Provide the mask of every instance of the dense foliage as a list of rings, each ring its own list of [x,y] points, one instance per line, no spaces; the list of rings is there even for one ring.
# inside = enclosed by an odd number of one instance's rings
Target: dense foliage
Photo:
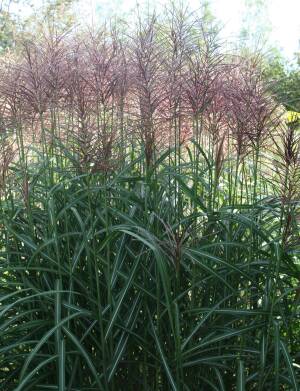
[[[277,54],[271,56],[266,63],[265,68],[264,75],[267,82],[269,83],[270,89],[278,101],[283,105],[289,110],[300,112],[300,56],[296,64],[290,64],[285,62],[282,56],[277,53]]]
[[[297,120],[285,123],[282,110],[270,96],[262,74],[258,57],[242,58],[221,52],[215,29],[203,28],[202,21],[172,9],[164,20],[155,17],[139,18],[135,30],[125,33],[114,28],[79,36],[50,36],[41,42],[26,42],[19,58],[5,58],[2,62],[0,86],[1,114],[1,235],[0,272],[1,284],[0,385],[2,390],[152,390],[298,390],[299,376],[299,213],[300,145]]]

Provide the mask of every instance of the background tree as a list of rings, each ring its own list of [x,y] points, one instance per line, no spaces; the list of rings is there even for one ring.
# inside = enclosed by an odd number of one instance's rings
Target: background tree
[[[299,62],[295,64],[291,64],[286,61],[278,51],[274,50],[272,55],[268,59],[266,63],[264,72],[266,80],[270,83],[271,90],[275,95],[276,99],[285,106],[286,109],[293,111],[300,111],[300,66]]]
[[[269,0],[244,0],[244,10],[241,29],[239,36],[239,42],[238,51],[244,55],[251,56],[253,52],[257,53],[257,51],[262,52],[262,65],[264,69],[264,74],[265,80],[269,83],[270,89],[278,102],[284,106],[287,110],[300,111],[300,59],[299,54],[295,53],[295,57],[296,61],[288,61],[270,39],[270,33],[272,30],[272,23],[268,16],[268,10]]]
[[[18,0],[17,1],[9,0],[2,0],[0,3],[0,50],[1,52],[6,49],[13,46],[14,44],[19,22],[20,22],[19,17],[11,11],[11,7],[17,4]]]
[[[46,30],[53,33],[59,34],[75,25],[76,19],[73,5],[78,0],[46,0],[36,11],[30,2],[23,0],[2,0],[0,3],[0,53],[10,48],[18,49],[18,43],[26,38],[28,39],[40,37]]]

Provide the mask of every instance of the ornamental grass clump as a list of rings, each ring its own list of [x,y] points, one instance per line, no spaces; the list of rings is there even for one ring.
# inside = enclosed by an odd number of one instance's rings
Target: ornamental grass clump
[[[215,26],[208,28],[205,20],[173,8],[164,15],[138,16],[136,26],[103,26],[98,30],[55,36],[50,34],[33,42],[25,42],[21,51],[1,60],[0,95],[0,196],[0,290],[0,386],[1,390],[115,391],[132,390],[238,390],[299,390],[299,272],[299,128],[297,123],[285,124],[282,110],[274,101],[263,81],[259,61],[223,51]]]

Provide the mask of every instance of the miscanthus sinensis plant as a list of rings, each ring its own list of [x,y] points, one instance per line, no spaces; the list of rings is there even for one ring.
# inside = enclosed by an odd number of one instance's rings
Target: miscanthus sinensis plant
[[[241,57],[223,50],[215,27],[210,28],[200,19],[181,10],[173,9],[163,16],[138,17],[135,26],[102,27],[97,31],[59,36],[51,33],[44,39],[24,42],[21,52],[1,60],[0,101],[1,105],[0,208],[1,239],[0,250],[0,388],[4,391],[38,390],[81,391],[173,390],[184,391],[299,390],[299,215],[300,145],[298,123],[284,123],[281,109],[272,98],[262,77],[260,56]]]

